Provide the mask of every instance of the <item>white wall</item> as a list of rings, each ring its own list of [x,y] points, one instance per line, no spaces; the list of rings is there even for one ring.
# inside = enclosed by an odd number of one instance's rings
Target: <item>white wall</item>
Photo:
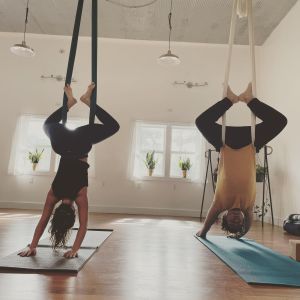
[[[167,50],[167,43],[157,42],[101,39],[99,53],[99,72],[98,103],[111,113],[120,123],[121,129],[118,134],[96,146],[96,178],[90,180],[89,194],[91,210],[98,211],[142,213],[183,215],[198,216],[202,192],[202,184],[145,181],[136,183],[127,179],[128,162],[131,144],[132,122],[137,119],[149,121],[194,122],[197,115],[221,98],[223,77],[227,49],[225,45],[174,43],[173,48],[183,61],[179,67],[164,67],[157,64],[156,58]],[[14,56],[8,50],[11,45],[21,40],[20,34],[0,33],[0,56],[1,71],[0,75],[2,107],[0,111],[1,124],[0,131],[1,135],[0,188],[0,207],[41,207],[53,178],[47,176],[33,177],[33,183],[30,176],[11,176],[7,174],[12,138],[18,116],[24,113],[48,115],[59,106],[62,100],[63,83],[40,79],[41,74],[64,74],[66,69],[70,37],[28,35],[28,42],[37,52],[36,58],[28,59]],[[90,80],[90,41],[86,38],[81,38],[79,44],[74,76],[79,82],[72,85],[78,98]],[[248,47],[237,46],[234,51],[234,64],[232,70],[232,87],[240,93],[246,86],[249,78]],[[230,114],[235,124],[250,123],[250,113],[240,104]],[[189,89],[183,86],[172,86],[174,80],[208,81],[209,85],[203,88],[195,88]],[[83,105],[78,105],[70,115],[88,117],[88,112]],[[210,187],[205,201],[207,207],[212,198]],[[59,54],[60,48],[66,49],[66,54]]]
[[[261,50],[260,64],[259,93],[262,98],[281,111],[288,119],[288,124],[284,132],[270,143],[274,148],[274,152],[270,158],[272,188],[274,199],[275,211],[280,219],[291,213],[300,213],[299,189],[300,179],[299,171],[300,159],[299,119],[300,107],[299,101],[300,97],[300,91],[299,87],[300,79],[300,40],[299,36],[300,20],[300,3],[298,1],[289,13],[283,20],[267,40]]]

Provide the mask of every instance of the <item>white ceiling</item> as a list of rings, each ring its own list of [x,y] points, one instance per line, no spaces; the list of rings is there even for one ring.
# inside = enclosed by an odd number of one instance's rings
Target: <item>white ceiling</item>
[[[232,0],[173,0],[173,15],[172,19],[173,27],[172,40],[190,42],[213,43],[227,43],[231,13]],[[101,37],[119,38],[124,39],[155,40],[160,41],[168,39],[168,21],[167,17],[169,12],[170,0],[158,0],[152,5],[144,8],[130,9],[114,5],[106,0],[99,0],[99,32]],[[62,35],[71,35],[72,31],[77,2],[76,0],[29,0],[30,10],[28,32],[41,34]],[[255,21],[255,39],[257,45],[261,45],[298,0],[253,0],[253,9]],[[23,32],[26,0],[0,0],[0,32]],[[90,18],[91,0],[85,0],[80,35],[85,36],[90,35]],[[247,24],[245,20],[239,20],[236,36],[236,44],[248,44],[247,29]],[[146,3],[149,0],[114,0],[129,4]]]

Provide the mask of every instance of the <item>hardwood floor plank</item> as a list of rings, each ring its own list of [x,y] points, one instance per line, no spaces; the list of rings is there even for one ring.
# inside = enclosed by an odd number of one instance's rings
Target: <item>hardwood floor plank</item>
[[[243,281],[229,268],[209,250],[192,236],[197,232],[201,225],[198,219],[192,218],[109,214],[99,214],[91,213],[89,220],[89,228],[110,228],[115,230],[111,236],[77,275],[55,273],[43,274],[0,273],[0,299],[31,299],[63,299],[148,300],[190,300],[235,299],[250,300],[273,299],[300,300],[300,289],[295,288],[260,285],[249,285]],[[0,255],[5,256],[25,246],[30,240],[40,212],[24,210],[2,210],[0,212]],[[255,222],[247,237],[286,255],[288,254],[288,240],[298,238],[284,233],[281,228],[277,227],[272,228],[268,223],[262,230],[260,222]],[[220,226],[214,225],[211,234],[222,234]]]

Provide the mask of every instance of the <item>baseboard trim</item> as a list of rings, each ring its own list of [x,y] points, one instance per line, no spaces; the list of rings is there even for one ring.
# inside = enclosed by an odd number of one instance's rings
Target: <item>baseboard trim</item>
[[[132,207],[110,206],[100,206],[90,205],[89,208],[89,212],[104,213],[109,213],[130,214],[155,215],[166,216],[192,217],[199,217],[200,213],[199,211],[183,209],[178,209],[160,208],[138,207]],[[206,212],[203,213],[206,214]]]
[[[274,216],[274,225],[282,227],[280,226],[282,226],[283,222],[284,219],[277,216]],[[271,216],[265,216],[264,218],[264,222],[270,224],[272,224],[272,220]],[[254,214],[254,220],[258,222],[261,222],[261,219],[257,217]]]
[[[167,216],[192,217],[199,217],[200,213],[199,211],[186,209],[178,209],[160,208],[138,207],[129,207],[113,206],[109,206],[89,205],[89,212],[102,213],[130,214],[154,215]],[[11,209],[39,210],[43,208],[43,203],[25,202],[0,202],[0,208]],[[206,214],[206,210],[203,213],[204,217]]]
[[[23,201],[22,203],[18,202],[0,202],[0,208],[7,209],[17,209],[34,210],[40,210],[42,209],[44,205],[42,203],[26,202],[24,203]]]
[[[129,207],[113,206],[109,206],[89,205],[89,212],[94,213],[104,213],[127,214],[154,215],[163,216],[189,217],[199,218],[200,211],[196,210],[182,209],[158,208],[140,207]],[[0,202],[0,208],[11,209],[39,210],[42,210],[43,206],[43,203],[27,202]],[[281,227],[284,219],[279,217],[274,217],[274,224]],[[266,224],[267,223],[271,224],[271,216],[266,216],[264,220]],[[254,221],[262,221],[254,215]],[[207,211],[203,211],[203,216],[206,216]]]

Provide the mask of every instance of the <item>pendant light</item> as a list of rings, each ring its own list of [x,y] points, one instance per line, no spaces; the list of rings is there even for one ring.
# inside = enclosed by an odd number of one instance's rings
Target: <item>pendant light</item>
[[[25,38],[26,34],[26,29],[28,21],[28,14],[29,10],[28,3],[29,5],[29,0],[27,0],[26,13],[25,20],[24,33],[23,40],[21,44],[16,44],[11,47],[10,46],[10,50],[13,54],[24,57],[33,57],[35,54],[34,50],[26,44]]]
[[[178,56],[172,53],[171,50],[170,46],[171,42],[172,22],[171,24],[172,14],[173,0],[171,0],[170,11],[168,15],[169,29],[169,38],[168,42],[169,44],[169,48],[167,53],[162,55],[158,58],[158,62],[161,64],[168,65],[176,65],[180,64],[180,60]]]

